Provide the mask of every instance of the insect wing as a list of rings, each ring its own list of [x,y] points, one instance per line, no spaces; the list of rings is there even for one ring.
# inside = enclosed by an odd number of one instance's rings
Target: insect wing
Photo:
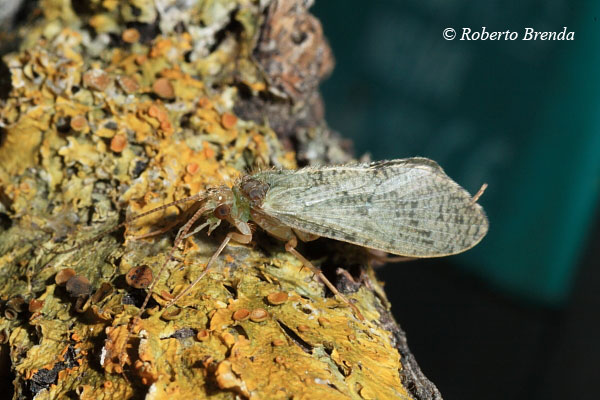
[[[469,193],[448,177],[437,163],[425,158],[411,158],[365,164],[303,169],[296,171],[267,171],[256,174],[255,178],[267,182],[270,186],[262,205],[262,211],[294,229],[399,255],[414,257],[435,257],[459,253],[476,245],[487,234],[488,222],[481,206],[473,202]]]

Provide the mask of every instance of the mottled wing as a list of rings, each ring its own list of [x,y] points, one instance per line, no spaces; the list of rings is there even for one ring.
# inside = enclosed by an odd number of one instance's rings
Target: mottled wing
[[[398,255],[417,257],[434,257],[459,253],[476,245],[487,234],[488,222],[482,207],[472,201],[472,196],[444,173],[437,163],[425,158],[411,158],[365,164],[302,169],[297,171],[268,171],[257,173],[253,177],[271,185],[262,206],[263,212],[293,228],[325,237],[348,242]]]

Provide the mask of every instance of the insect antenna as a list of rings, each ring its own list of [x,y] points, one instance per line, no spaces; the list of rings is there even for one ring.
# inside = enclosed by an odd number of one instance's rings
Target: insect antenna
[[[85,240],[70,248],[65,250],[50,250],[51,253],[56,254],[63,254],[72,252],[80,249],[90,244],[95,242],[106,235],[109,234],[129,225],[134,221],[165,209],[169,207],[195,200],[195,201],[200,200],[205,197],[205,193],[201,193],[179,199],[134,216],[127,219],[123,222],[90,238]]]

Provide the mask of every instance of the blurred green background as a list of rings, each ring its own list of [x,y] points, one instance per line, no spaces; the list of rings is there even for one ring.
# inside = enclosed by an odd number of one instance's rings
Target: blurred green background
[[[489,187],[480,202],[487,211],[490,221],[490,233],[475,249],[453,259],[455,264],[517,299],[557,307],[564,305],[572,286],[573,277],[592,222],[600,190],[600,80],[597,76],[600,66],[600,25],[596,17],[600,11],[600,2],[555,0],[510,2],[453,0],[397,1],[317,0],[312,10],[321,20],[337,60],[333,75],[322,86],[329,125],[354,140],[356,153],[370,152],[373,159],[385,159],[424,156],[438,161],[449,175],[473,194],[486,181]],[[460,33],[464,26],[476,31],[484,27],[489,31],[517,31],[520,37],[515,41],[474,41],[444,40],[442,33],[448,26]],[[540,31],[562,31],[565,26],[576,34],[573,41],[521,41],[526,26]]]
[[[374,159],[426,156],[439,162],[451,176],[473,194],[484,181],[490,186],[480,201],[490,218],[490,232],[478,246],[462,255],[386,266],[378,270],[398,322],[407,333],[408,343],[426,376],[435,383],[446,400],[498,400],[599,399],[597,361],[600,357],[600,220],[597,206],[600,189],[600,1],[524,0],[517,2],[462,0],[317,0],[312,10],[321,20],[338,62],[332,76],[322,86],[329,125],[354,141],[357,156],[369,151]],[[517,31],[522,38],[526,26],[541,31],[562,31],[564,27],[576,33],[573,41],[446,41],[442,35],[445,28],[481,30],[484,25],[488,31]]]

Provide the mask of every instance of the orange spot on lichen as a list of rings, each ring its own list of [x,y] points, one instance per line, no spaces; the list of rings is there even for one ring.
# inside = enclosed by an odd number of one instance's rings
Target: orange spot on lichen
[[[127,43],[133,43],[138,42],[140,38],[140,34],[138,30],[134,28],[130,28],[124,30],[121,37],[122,37],[123,41]]]
[[[244,308],[238,310],[233,313],[233,319],[237,321],[243,321],[247,320],[250,316],[250,311]]]
[[[151,117],[155,118],[159,121],[163,120],[165,115],[166,115],[166,111],[162,109],[162,108],[155,104],[152,104],[148,109],[148,115]]]
[[[208,340],[210,336],[210,332],[206,329],[202,329],[204,330],[201,330],[197,333],[196,338],[200,341],[204,341]]]
[[[172,130],[172,124],[168,121],[162,121],[160,125],[161,129],[166,132],[171,132]]]
[[[171,99],[175,97],[175,91],[173,86],[168,79],[163,77],[158,79],[153,83],[152,88],[154,93],[160,97],[166,99]]]
[[[186,167],[186,171],[191,175],[193,175],[198,171],[199,167],[197,163],[189,163]]]
[[[237,122],[237,117],[230,113],[226,112],[222,114],[221,119],[221,124],[225,129],[229,129],[234,128]]]
[[[88,127],[88,123],[86,118],[82,115],[78,115],[73,117],[70,122],[70,127],[75,131],[79,132],[83,131]]]
[[[28,308],[29,312],[34,312],[38,311],[43,307],[44,301],[35,299],[31,299],[33,300],[30,300]]]
[[[207,98],[203,97],[198,100],[198,106],[205,109],[211,109],[213,106],[211,101]]]
[[[135,56],[135,60],[136,64],[140,65],[144,64],[147,60],[147,56],[143,54],[140,54]]]
[[[269,315],[267,311],[261,308],[258,308],[251,311],[250,315],[250,319],[254,322],[260,322],[265,321],[268,317]]]
[[[273,305],[279,305],[285,303],[288,299],[288,294],[284,292],[276,292],[268,295],[267,298],[268,302]]]
[[[111,140],[110,144],[110,148],[113,152],[118,153],[122,152],[126,146],[127,144],[127,139],[124,135],[120,134],[116,134]]]
[[[203,149],[203,152],[206,159],[211,159],[215,157],[215,152],[211,147],[207,146],[206,145]]]
[[[117,77],[117,81],[120,87],[127,93],[134,93],[138,91],[140,87],[139,84],[135,78],[130,76],[124,75],[120,75],[122,76]]]
[[[155,40],[153,48],[150,50],[149,57],[154,58],[167,55],[170,50],[174,47],[176,47],[172,40],[168,38],[160,38],[160,37]]]
[[[103,91],[107,88],[111,81],[111,80],[107,73],[100,69],[92,69],[85,72],[83,76],[83,82],[85,86],[91,89],[99,91]]]

